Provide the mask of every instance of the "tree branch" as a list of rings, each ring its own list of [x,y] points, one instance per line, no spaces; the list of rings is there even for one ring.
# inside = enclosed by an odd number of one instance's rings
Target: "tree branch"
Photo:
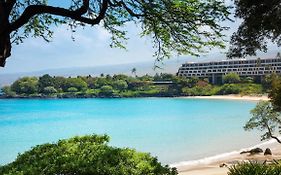
[[[113,1],[116,3],[114,4],[110,2],[111,7],[112,6],[114,6],[117,7],[115,6],[124,7],[128,13],[132,16],[133,16],[137,18],[144,16],[144,14],[138,14],[133,11],[133,10],[128,7],[124,1]]]
[[[84,14],[88,11],[89,7],[89,0],[83,0],[83,5],[78,9],[74,11],[69,10],[64,8],[48,6],[44,5],[31,5],[27,7],[23,13],[15,22],[10,25],[10,32],[18,29],[21,27],[30,20],[33,16],[46,13],[49,14],[54,15],[71,18],[72,19],[85,23],[93,25],[96,24],[100,23],[100,22],[105,16],[106,11],[108,7],[108,0],[104,0],[101,6],[101,9],[99,14],[96,18],[92,19],[85,17],[81,16]]]
[[[272,135],[271,129],[270,128],[267,122],[265,123],[269,133],[270,137],[274,139],[279,143],[281,144],[281,140],[277,137]]]
[[[6,3],[6,5],[7,13],[10,14],[12,10],[14,5],[16,2],[16,0],[7,0]]]

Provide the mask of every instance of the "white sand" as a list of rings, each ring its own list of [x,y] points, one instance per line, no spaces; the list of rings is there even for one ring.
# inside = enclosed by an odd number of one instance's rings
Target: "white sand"
[[[227,175],[228,169],[227,167],[220,168],[220,165],[224,163],[228,166],[230,166],[236,163],[246,161],[253,160],[262,161],[267,160],[269,161],[275,159],[281,159],[281,144],[278,144],[274,139],[268,141],[252,147],[239,150],[210,157],[198,160],[182,162],[170,165],[177,168],[179,172],[179,175]],[[217,95],[213,96],[202,96],[182,97],[180,98],[207,99],[232,100],[240,100],[259,101],[264,100],[266,101],[270,99],[266,96],[252,96],[230,95]],[[262,148],[264,151],[267,147],[271,149],[273,154],[272,156],[265,156],[262,154],[251,156],[247,154],[240,154],[241,151],[249,150],[257,147]]]
[[[228,169],[227,167],[219,168],[222,163],[227,164],[225,165],[230,166],[236,163],[241,162],[253,160],[263,162],[264,160],[271,161],[274,159],[277,160],[281,159],[281,144],[277,143],[274,139],[268,141],[252,147],[235,151],[228,153],[218,155],[198,160],[182,162],[170,165],[177,167],[178,171],[179,171],[179,175],[227,175]],[[240,154],[241,151],[249,150],[257,147],[262,148],[264,151],[266,148],[270,148],[273,154],[272,156],[265,156],[262,154],[252,155],[252,156],[248,154]]]
[[[204,99],[213,99],[230,100],[242,100],[257,101],[264,100],[266,101],[270,99],[266,96],[265,95],[261,96],[249,96],[233,95],[215,95],[213,96],[197,96],[181,97],[182,98],[187,98]]]

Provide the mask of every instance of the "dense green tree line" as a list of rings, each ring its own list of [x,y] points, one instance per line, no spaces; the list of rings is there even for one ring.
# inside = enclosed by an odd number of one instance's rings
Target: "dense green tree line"
[[[125,75],[102,75],[99,77],[85,76],[69,77],[51,76],[47,74],[40,77],[24,77],[17,80],[9,86],[2,87],[2,97],[39,97],[46,98],[50,97],[61,98],[71,98],[75,97],[80,98],[103,97],[134,97],[167,96],[184,96],[207,95],[221,95],[230,94],[255,95],[264,93],[270,83],[265,81],[261,84],[254,83],[253,79],[249,77],[241,78],[236,74],[231,73],[224,76],[223,79],[224,84],[220,85],[213,85],[207,81],[209,79],[189,78],[181,77],[170,74],[157,74],[153,76],[146,75],[138,77],[132,77]]]
[[[127,148],[121,148],[113,147],[108,145],[109,139],[107,135],[89,135],[81,137],[76,137],[65,140],[61,140],[56,143],[39,145],[24,153],[18,156],[16,160],[13,162],[4,166],[0,166],[0,175],[33,175],[46,174],[53,175],[57,174],[64,175],[132,175],[176,175],[177,173],[176,169],[161,165],[161,164],[158,160],[147,153],[143,153]]]

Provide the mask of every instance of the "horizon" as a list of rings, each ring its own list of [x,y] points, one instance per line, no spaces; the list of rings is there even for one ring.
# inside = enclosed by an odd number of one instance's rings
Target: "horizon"
[[[43,39],[31,37],[25,40],[23,44],[13,45],[12,55],[7,60],[6,66],[0,69],[0,75],[15,73],[41,71],[51,69],[60,69],[78,67],[92,67],[110,65],[130,64],[155,61],[154,52],[150,37],[141,37],[140,34],[141,30],[139,24],[127,23],[128,24],[123,28],[128,31],[128,38],[126,50],[111,48],[109,47],[110,34],[99,25],[93,27],[87,26],[83,28],[77,28],[75,33],[72,33],[68,27],[64,25],[58,27],[54,27],[54,34],[51,42],[47,43]],[[231,17],[234,21],[233,22],[229,21],[222,22],[221,25],[229,27],[230,29],[222,32],[225,36],[226,43],[225,41],[226,48],[222,49],[214,48],[210,50],[205,50],[207,53],[201,53],[200,57],[185,55],[179,56],[175,55],[169,59],[172,60],[179,60],[182,64],[189,60],[199,59],[206,60],[221,60],[226,58],[225,54],[228,50],[230,37],[237,29],[241,22],[242,21],[234,17],[232,13]],[[257,57],[271,56],[275,56],[279,49],[273,44],[269,42],[268,45],[268,53],[257,52]],[[67,6],[67,4],[62,2],[59,3],[52,0],[50,3],[63,7]],[[232,5],[233,1],[226,1],[226,5]],[[71,40],[74,36],[75,41]]]

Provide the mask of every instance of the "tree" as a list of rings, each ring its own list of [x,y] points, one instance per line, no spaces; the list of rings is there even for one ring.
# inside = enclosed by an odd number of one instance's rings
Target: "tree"
[[[270,40],[275,43],[279,46],[281,45],[281,15],[280,17],[281,9],[280,0],[255,0],[257,1],[249,0],[235,0],[236,9],[235,16],[243,20],[237,31],[232,35],[231,40],[231,46],[228,53],[228,57],[244,57],[248,55],[256,55],[256,52],[260,50],[266,53],[268,40]]]
[[[72,175],[76,174],[83,175],[151,175],[176,175],[177,173],[176,169],[161,165],[157,159],[146,153],[141,153],[131,149],[123,148],[125,149],[108,146],[109,138],[107,135],[97,136],[99,135],[88,135],[88,136],[69,138],[71,139],[61,140],[56,143],[39,145],[24,153],[18,156],[14,162],[0,167],[0,175],[7,175],[11,174],[16,175],[29,174],[27,175],[49,174]]]
[[[131,71],[131,72],[136,78],[136,68],[134,67]]]
[[[45,87],[54,86],[54,81],[53,77],[52,77],[48,74],[46,74],[44,75],[40,77],[39,76],[38,85],[39,92],[43,92]]]
[[[43,88],[43,93],[47,95],[53,94],[57,93],[57,90],[52,86],[48,86]]]
[[[21,78],[14,82],[11,86],[11,90],[17,93],[18,94],[32,94],[38,92],[38,79],[35,77],[24,77],[22,78]]]
[[[271,87],[269,93],[269,97],[271,100],[272,104],[274,108],[274,110],[281,112],[281,78],[279,77],[275,74],[273,74],[268,81],[271,82],[271,86],[269,87]]]
[[[128,87],[128,85],[126,81],[122,80],[118,80],[113,82],[113,87],[118,90],[121,91],[123,91],[127,89]]]
[[[17,94],[13,91],[12,91],[10,86],[4,86],[4,88],[3,86],[1,90],[2,92],[5,96],[12,96],[12,97],[16,95]]]
[[[6,58],[11,55],[11,44],[17,44],[22,43],[24,39],[30,36],[40,37],[49,42],[52,37],[54,25],[67,24],[74,32],[76,27],[88,25],[92,26],[96,25],[100,25],[107,30],[111,35],[111,46],[114,47],[124,48],[124,41],[127,39],[126,32],[123,28],[127,22],[132,22],[139,23],[142,29],[141,36],[151,36],[156,50],[155,54],[158,60],[169,56],[173,53],[197,55],[204,50],[205,47],[215,47],[213,46],[223,47],[223,36],[220,31],[228,28],[219,25],[221,21],[228,20],[229,13],[229,7],[225,6],[224,1],[220,0],[205,1],[201,0],[157,0],[153,1],[149,0],[68,0],[72,4],[69,8],[55,7],[50,5],[47,0],[0,0],[0,65],[4,67]]]
[[[277,129],[280,129],[281,125],[281,118],[279,113],[275,111],[274,111],[273,107],[270,102],[266,101],[260,101],[256,106],[251,112],[252,116],[249,121],[248,121],[244,127],[245,130],[250,130],[257,129],[261,131],[265,131],[265,133],[261,136],[261,140],[263,140],[271,138],[275,139],[277,142],[281,144],[281,140],[278,140],[280,139],[273,134],[275,134]],[[278,130],[279,133],[281,133],[281,130]]]
[[[241,81],[239,75],[235,73],[229,73],[223,76],[223,82],[228,84],[235,83],[239,83]]]
[[[78,89],[75,87],[70,87],[65,91],[72,93],[78,92]]]
[[[62,86],[62,87],[64,91],[68,91],[68,89],[73,87],[74,88],[78,90],[79,91],[81,91],[87,88],[87,83],[85,81],[80,78],[67,78]]]
[[[100,95],[108,96],[112,96],[114,91],[112,87],[113,86],[107,85],[105,85],[101,87],[100,90]]]

